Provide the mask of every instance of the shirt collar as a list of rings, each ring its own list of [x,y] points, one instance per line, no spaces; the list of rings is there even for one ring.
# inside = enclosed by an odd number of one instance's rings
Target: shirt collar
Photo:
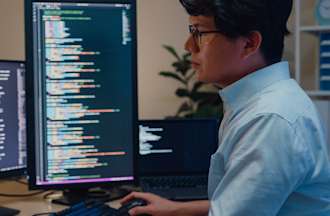
[[[283,80],[290,79],[289,66],[288,62],[280,62],[275,64],[274,64],[256,71],[246,76],[232,84],[219,91],[220,96],[224,102],[224,106],[226,110],[229,108],[233,109],[239,106],[244,103],[250,98],[257,93],[274,83]]]

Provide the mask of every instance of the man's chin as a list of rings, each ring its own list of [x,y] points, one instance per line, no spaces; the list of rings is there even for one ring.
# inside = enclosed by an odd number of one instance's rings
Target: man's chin
[[[203,82],[204,78],[202,72],[201,72],[197,70],[196,72],[197,76],[196,77],[197,81]]]
[[[204,74],[198,73],[197,77],[197,81],[205,83],[209,83],[212,82],[208,79],[206,79],[208,78],[202,75]]]

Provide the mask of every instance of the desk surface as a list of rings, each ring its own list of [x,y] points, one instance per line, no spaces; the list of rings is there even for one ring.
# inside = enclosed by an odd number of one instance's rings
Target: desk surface
[[[0,206],[17,209],[22,212],[18,215],[26,216],[35,214],[39,213],[50,212],[56,212],[61,210],[68,207],[67,206],[59,205],[51,203],[51,198],[47,199],[44,199],[44,196],[47,192],[34,196],[9,198],[11,197],[0,197]],[[15,181],[0,181],[0,193],[11,194],[24,194],[31,193],[34,191],[28,191],[28,186],[23,184]],[[110,207],[118,208],[120,205],[118,200],[116,201],[109,202]]]

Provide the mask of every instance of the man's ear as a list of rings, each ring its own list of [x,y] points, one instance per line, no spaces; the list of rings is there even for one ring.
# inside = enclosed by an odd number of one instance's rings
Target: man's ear
[[[253,31],[248,34],[248,35],[243,37],[244,44],[243,53],[242,51],[243,58],[247,58],[253,55],[259,51],[261,45],[263,38],[262,40],[262,35],[257,31]]]

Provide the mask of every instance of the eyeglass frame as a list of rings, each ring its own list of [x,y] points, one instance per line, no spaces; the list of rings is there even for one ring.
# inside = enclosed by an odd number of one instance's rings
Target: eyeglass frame
[[[218,33],[218,34],[222,33],[222,32],[218,30],[208,31],[199,31],[197,27],[193,25],[189,25],[189,31],[192,36],[195,43],[199,48],[201,44],[201,39],[203,35],[207,34],[211,34]],[[198,43],[196,40],[196,35],[198,38]]]

